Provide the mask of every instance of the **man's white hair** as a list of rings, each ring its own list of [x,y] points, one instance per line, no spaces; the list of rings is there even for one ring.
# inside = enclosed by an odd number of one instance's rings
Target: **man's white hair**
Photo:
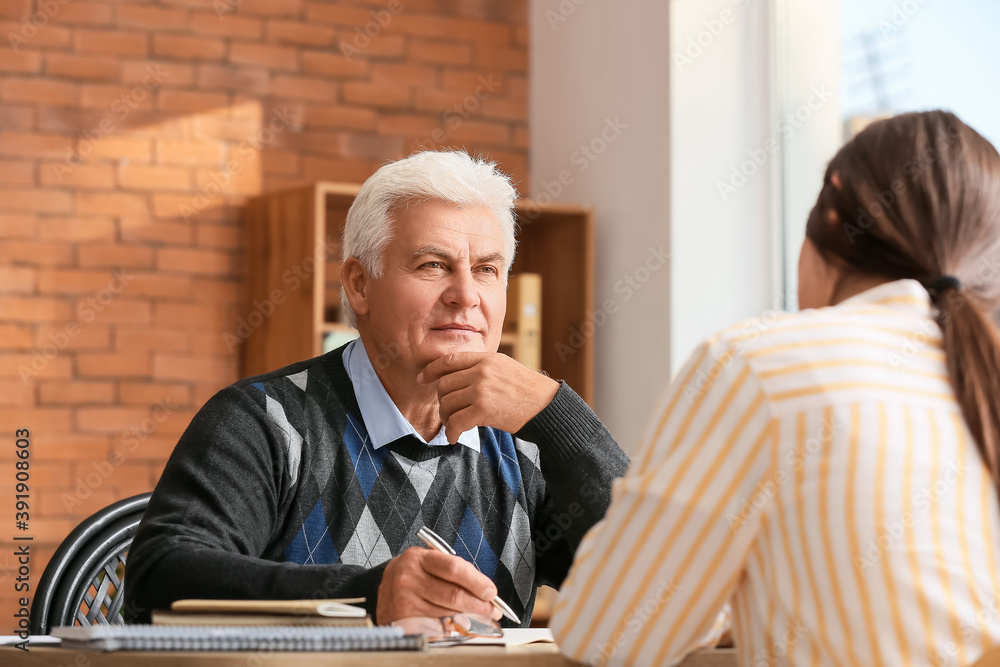
[[[382,274],[384,249],[393,236],[393,213],[400,205],[434,199],[451,202],[459,206],[483,206],[492,211],[500,224],[504,242],[504,256],[508,272],[512,264],[516,248],[514,207],[518,194],[509,177],[500,171],[496,162],[473,158],[463,151],[423,151],[383,166],[362,185],[347,214],[343,240],[343,258],[356,257],[372,277],[379,278]],[[356,317],[341,286],[341,303],[348,323],[355,327]]]

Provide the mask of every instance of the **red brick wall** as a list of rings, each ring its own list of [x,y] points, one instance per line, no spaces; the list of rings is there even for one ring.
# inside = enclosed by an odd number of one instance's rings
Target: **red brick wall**
[[[359,0],[336,2],[293,0],[165,0],[158,1],[0,0],[0,508],[0,634],[12,632],[16,596],[13,535],[32,535],[32,590],[57,543],[83,518],[116,499],[151,489],[179,434],[209,395],[239,378],[239,350],[231,353],[223,339],[245,312],[241,206],[252,195],[320,180],[362,181],[382,163],[423,147],[454,146],[493,156],[525,187],[527,182],[527,33],[525,0]],[[14,527],[15,428],[31,431],[29,530],[23,533]]]

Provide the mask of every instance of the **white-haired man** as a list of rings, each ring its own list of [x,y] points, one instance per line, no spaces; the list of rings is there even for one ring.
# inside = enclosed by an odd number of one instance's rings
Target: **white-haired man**
[[[514,254],[514,187],[493,165],[459,152],[424,152],[384,166],[363,185],[348,214],[344,232],[343,303],[361,338],[325,355],[237,383],[215,395],[195,417],[171,457],[151,499],[130,554],[126,576],[127,600],[138,610],[163,608],[179,598],[278,598],[365,597],[368,610],[380,625],[407,617],[473,612],[500,617],[490,602],[497,594],[528,624],[538,584],[560,585],[584,532],[604,515],[613,478],[623,475],[629,461],[588,406],[566,386],[497,353],[505,309],[507,276]],[[454,546],[457,557],[421,547],[416,533],[426,525]]]

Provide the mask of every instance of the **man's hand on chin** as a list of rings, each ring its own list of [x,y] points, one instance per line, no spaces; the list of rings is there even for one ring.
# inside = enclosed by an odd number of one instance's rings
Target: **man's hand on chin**
[[[494,427],[510,433],[517,432],[551,402],[559,389],[559,383],[544,375],[528,368],[506,355],[499,353],[469,352],[452,352],[426,365],[417,378],[418,383],[425,384],[437,383],[441,420],[445,424],[448,441],[454,443],[460,434],[476,426]]]

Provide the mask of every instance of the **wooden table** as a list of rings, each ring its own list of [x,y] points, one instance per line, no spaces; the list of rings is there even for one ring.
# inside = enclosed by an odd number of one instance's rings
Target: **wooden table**
[[[277,653],[259,652],[100,652],[41,647],[32,648],[28,653],[12,648],[0,648],[0,664],[9,667],[132,667],[138,665],[156,667],[302,667],[318,665],[332,667],[359,665],[366,667],[469,667],[569,667],[579,664],[564,658],[553,644],[536,644],[512,648],[490,647],[458,647],[423,651],[318,653],[312,652]],[[733,649],[712,649],[700,651],[690,656],[682,663],[682,667],[734,667],[738,664]]]

